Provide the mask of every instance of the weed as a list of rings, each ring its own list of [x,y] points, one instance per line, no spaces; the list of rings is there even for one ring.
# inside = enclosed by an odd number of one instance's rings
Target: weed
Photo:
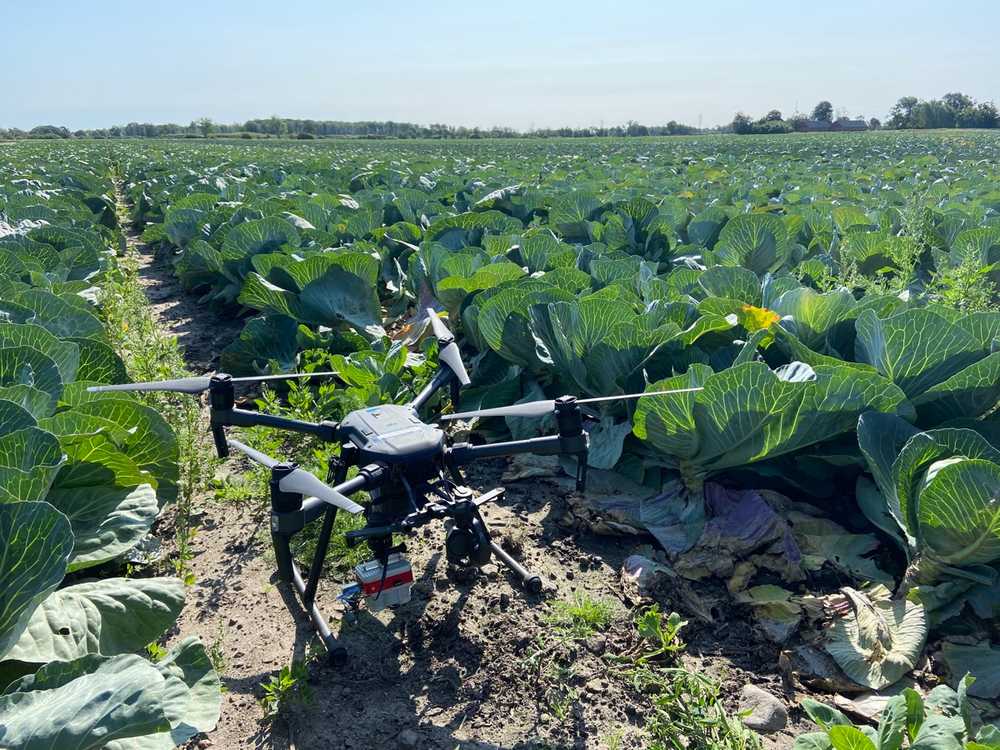
[[[636,689],[654,695],[645,729],[650,739],[649,750],[755,750],[761,747],[759,736],[744,726],[738,716],[729,715],[721,701],[719,684],[709,677],[680,668],[652,670],[640,667],[633,676]]]
[[[264,710],[266,721],[270,721],[280,715],[286,715],[293,704],[309,704],[313,700],[312,691],[307,682],[308,673],[305,661],[293,660],[291,664],[285,666],[275,675],[271,675],[267,681],[261,683],[263,694],[259,702]]]
[[[326,647],[318,637],[314,637],[306,644],[306,663],[325,663],[328,655]]]
[[[615,609],[613,603],[589,598],[584,594],[576,593],[571,601],[558,601],[553,603],[546,618],[548,623],[561,635],[573,638],[585,638],[596,632],[604,630],[610,625]]]
[[[990,278],[995,272],[994,266],[981,264],[977,258],[968,258],[957,266],[945,267],[935,275],[930,288],[932,293],[942,302],[956,309],[967,313],[992,311],[997,309],[997,300],[1000,300],[1000,287]]]
[[[576,676],[572,667],[555,659],[550,665],[547,674],[549,684],[545,691],[544,699],[546,704],[554,717],[561,722],[565,721],[573,704],[579,697],[579,691],[570,686],[570,682]]]
[[[226,658],[223,643],[225,635],[225,629],[220,621],[215,637],[209,645],[207,649],[207,653],[212,663],[214,670],[220,675],[225,671],[226,665]]]
[[[564,683],[557,683],[549,688],[546,692],[546,704],[554,717],[560,722],[565,722],[569,715],[573,704],[579,696],[579,692]]]
[[[636,660],[637,664],[642,665],[665,656],[673,656],[683,649],[684,645],[679,636],[679,632],[686,624],[675,611],[666,616],[661,613],[658,605],[654,605],[641,613],[636,619],[636,624],[639,634],[643,641],[644,648]]]
[[[624,740],[624,730],[620,729],[617,729],[604,735],[600,740],[605,750],[620,750],[621,747]]]
[[[186,368],[182,352],[175,337],[167,335],[158,328],[138,276],[138,262],[134,252],[128,252],[108,276],[101,298],[101,310],[112,345],[122,358],[131,378],[139,381],[186,377],[190,374]],[[136,396],[165,416],[176,434],[179,450],[180,482],[174,522],[177,553],[174,561],[175,573],[189,585],[195,581],[189,564],[193,556],[192,543],[197,531],[192,510],[193,500],[206,485],[212,468],[197,402],[187,397],[161,393],[143,393]],[[119,216],[123,223],[127,220],[125,205],[118,203]]]
[[[573,668],[558,651],[559,644],[569,640],[585,638],[609,626],[615,611],[613,603],[589,598],[579,592],[570,601],[557,601],[550,606],[546,621],[551,627],[538,635],[522,660],[522,664],[528,672],[534,674],[537,681],[541,686],[541,696],[549,712],[560,722],[565,721],[574,703],[579,697],[579,691],[572,687],[571,682],[576,676]]]
[[[163,646],[156,642],[152,642],[147,645],[145,650],[151,661],[158,662],[167,656],[168,652]]]

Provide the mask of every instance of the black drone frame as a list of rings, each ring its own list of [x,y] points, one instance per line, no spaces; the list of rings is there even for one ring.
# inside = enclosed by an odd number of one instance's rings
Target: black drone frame
[[[576,456],[578,463],[576,486],[581,491],[586,483],[588,441],[583,426],[583,415],[575,397],[565,396],[553,402],[558,435],[480,445],[465,443],[445,444],[437,455],[420,469],[376,462],[359,465],[359,448],[345,439],[337,422],[314,423],[236,408],[233,378],[219,373],[210,379],[211,430],[219,457],[227,457],[232,446],[269,466],[271,502],[270,528],[280,579],[294,588],[328,652],[331,664],[342,665],[347,659],[346,649],[338,643],[317,603],[317,588],[333,531],[338,507],[323,499],[281,489],[281,481],[297,468],[294,464],[260,461],[268,458],[225,436],[225,426],[261,426],[311,435],[324,441],[341,443],[340,456],[331,458],[327,480],[334,493],[347,497],[360,491],[369,491],[371,504],[364,509],[366,527],[345,534],[349,547],[365,541],[384,566],[390,554],[406,549],[401,545],[393,546],[393,534],[407,534],[438,518],[451,521],[446,548],[448,561],[462,565],[483,565],[494,555],[511,571],[530,594],[542,592],[542,579],[525,568],[493,540],[479,512],[480,505],[503,497],[502,487],[476,497],[464,484],[461,467],[477,460],[521,454]],[[428,384],[406,407],[416,414],[441,390],[449,389],[453,404],[457,404],[460,380],[453,369],[442,365]],[[291,552],[291,538],[322,516],[322,525],[307,576],[303,575]],[[347,480],[348,468],[359,466],[357,475]]]
[[[349,547],[366,541],[379,562],[382,578],[368,601],[378,607],[406,601],[402,596],[381,600],[392,555],[406,550],[403,544],[394,545],[393,535],[406,535],[438,518],[448,527],[444,549],[450,564],[481,567],[495,555],[517,578],[529,593],[540,594],[543,582],[493,541],[479,507],[504,495],[502,487],[475,497],[462,475],[462,467],[478,460],[522,454],[576,456],[577,462],[576,488],[582,492],[586,483],[588,438],[583,426],[582,405],[696,391],[701,387],[585,398],[571,396],[443,415],[440,420],[489,416],[540,417],[553,414],[558,434],[490,444],[452,443],[444,431],[418,417],[439,391],[448,390],[453,407],[458,405],[461,386],[471,383],[453,335],[430,307],[426,316],[438,344],[439,367],[428,384],[406,405],[387,404],[353,411],[339,423],[326,421],[315,423],[236,408],[236,383],[334,375],[338,373],[298,373],[234,378],[226,374],[153,382],[90,386],[89,391],[165,391],[191,394],[209,392],[211,430],[218,455],[225,458],[233,447],[270,470],[270,528],[280,579],[294,589],[328,651],[331,663],[343,664],[347,651],[337,642],[316,602],[317,589],[339,509],[365,515],[365,527],[344,534]],[[311,435],[323,441],[340,444],[340,453],[330,459],[326,483],[292,463],[282,463],[226,436],[226,426],[270,428]],[[303,576],[291,552],[291,538],[322,517],[322,525],[307,576]],[[353,607],[359,606],[363,587],[357,586],[339,596]],[[364,507],[351,500],[349,495],[366,490],[372,502]],[[403,572],[397,566],[396,582],[412,577],[407,565]],[[374,584],[361,578],[370,571],[359,566],[359,583]],[[347,478],[351,467],[359,468],[355,477]]]

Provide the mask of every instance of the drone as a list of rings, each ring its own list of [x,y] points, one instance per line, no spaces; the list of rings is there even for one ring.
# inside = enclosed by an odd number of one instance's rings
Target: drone
[[[438,368],[426,386],[407,404],[387,404],[359,409],[348,414],[340,423],[326,421],[315,423],[237,408],[234,387],[239,383],[338,375],[334,372],[297,373],[237,378],[224,373],[164,381],[91,386],[88,391],[163,391],[196,395],[209,392],[210,428],[218,456],[225,459],[233,449],[270,470],[270,531],[280,580],[294,589],[324,645],[331,665],[341,666],[347,662],[347,649],[335,638],[315,598],[338,511],[365,515],[364,527],[344,533],[349,548],[366,541],[374,558],[355,567],[355,581],[337,596],[356,612],[362,603],[372,612],[408,603],[414,578],[404,544],[394,544],[394,535],[411,535],[417,528],[441,519],[446,525],[445,553],[451,565],[480,568],[496,556],[529,594],[540,595],[544,583],[493,540],[479,508],[504,496],[503,487],[477,495],[465,483],[461,468],[478,460],[522,454],[575,456],[577,491],[586,489],[588,444],[582,407],[591,403],[701,390],[691,388],[592,398],[570,396],[442,415],[440,421],[489,417],[555,417],[557,435],[483,444],[453,442],[437,422],[426,423],[420,415],[436,393],[448,388],[453,408],[459,404],[460,389],[471,382],[453,334],[432,308],[426,310],[438,347]],[[293,463],[280,461],[226,436],[225,427],[262,426],[314,436],[325,442],[340,444],[340,454],[330,459],[326,482]],[[291,551],[291,537],[322,518],[322,525],[308,573],[304,576]],[[363,507],[349,496],[367,490],[371,502]],[[352,466],[358,473],[348,479]]]

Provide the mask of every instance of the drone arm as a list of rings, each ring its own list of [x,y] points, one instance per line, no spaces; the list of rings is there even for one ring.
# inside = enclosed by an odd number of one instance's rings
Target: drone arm
[[[453,382],[457,384],[457,378],[449,368],[441,366],[431,380],[420,392],[409,405],[414,411],[418,411],[428,402],[435,392]]]
[[[221,411],[212,410],[211,423],[214,430],[223,426],[231,426],[248,427],[261,426],[314,435],[327,442],[335,442],[337,438],[337,425],[328,422],[314,423],[257,412],[234,408]]]
[[[580,409],[573,399],[563,398],[555,401],[555,413],[559,431],[559,435],[481,445],[473,445],[466,443],[457,444],[446,450],[446,459],[452,467],[457,467],[479,459],[521,454],[550,455],[576,455],[578,463],[576,482],[577,489],[582,492],[585,487],[587,471],[588,438],[583,429]]]
[[[547,436],[522,440],[510,441],[481,445],[474,445],[467,443],[458,443],[447,450],[447,460],[454,466],[460,466],[482,459],[522,454],[553,455],[571,451],[564,449],[563,439],[558,436]]]
[[[385,476],[385,468],[377,464],[371,464],[361,468],[357,476],[333,486],[333,489],[343,495],[348,496],[356,492],[373,488],[381,484]],[[330,505],[318,498],[311,498],[302,503],[301,511],[304,525],[321,516]]]

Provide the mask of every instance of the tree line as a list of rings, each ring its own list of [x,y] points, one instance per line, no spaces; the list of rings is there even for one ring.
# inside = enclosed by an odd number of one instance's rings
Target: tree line
[[[623,125],[532,129],[525,131],[503,126],[486,128],[387,121],[342,121],[284,118],[276,116],[248,120],[241,123],[217,123],[209,118],[200,118],[184,125],[174,123],[158,124],[133,122],[108,128],[71,130],[63,126],[43,125],[27,130],[0,128],[0,140],[92,138],[101,139],[132,138],[203,138],[212,137],[263,138],[290,138],[445,139],[588,137],[601,136],[624,137],[687,135],[703,132],[733,132],[739,134],[787,133],[823,129],[834,129],[848,118],[834,119],[834,106],[824,99],[809,114],[797,113],[787,118],[776,108],[755,120],[741,111],[736,114],[731,124],[705,131],[673,120],[663,125],[645,125],[631,119]],[[912,96],[900,97],[884,123],[874,117],[866,121],[868,129],[1000,128],[1000,114],[993,102],[978,102],[962,92],[950,92],[939,98],[925,101]]]
[[[912,96],[902,97],[896,102],[884,124],[876,116],[864,122],[868,129],[881,129],[992,128],[1000,128],[1000,114],[993,102],[976,102],[972,97],[960,92],[951,92],[940,98],[925,101]],[[845,117],[841,117],[834,121],[834,107],[829,101],[823,100],[814,107],[810,115],[797,113],[786,119],[779,110],[773,109],[756,121],[742,111],[737,113],[729,127],[725,129],[738,134],[758,134],[799,132],[820,129],[836,129],[837,123],[854,122]]]
[[[951,92],[938,99],[924,101],[912,96],[901,97],[891,110],[887,126],[900,129],[953,128],[1000,128],[1000,114],[993,102],[976,102],[971,96],[958,92]]]
[[[99,139],[184,137],[189,138],[223,137],[254,138],[332,138],[409,139],[418,138],[442,139],[583,137],[604,136],[625,137],[659,135],[687,135],[699,132],[697,128],[671,120],[664,125],[644,125],[632,120],[623,125],[578,128],[568,127],[534,129],[523,131],[508,127],[481,128],[438,124],[422,125],[404,122],[384,121],[334,121],[273,117],[230,124],[217,123],[209,118],[200,118],[186,125],[172,123],[158,124],[133,122],[126,125],[97,129],[70,130],[63,126],[43,125],[27,131],[0,128],[0,139],[45,138],[95,138]]]

